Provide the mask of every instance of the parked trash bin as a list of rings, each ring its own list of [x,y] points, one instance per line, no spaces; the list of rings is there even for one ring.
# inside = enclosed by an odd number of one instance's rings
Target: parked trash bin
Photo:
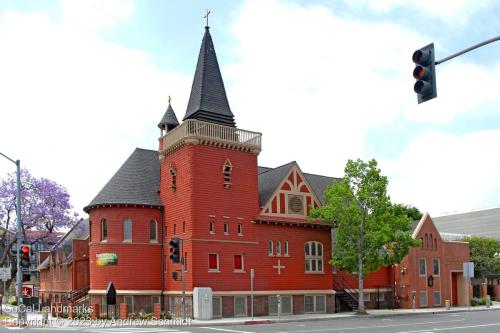
[[[446,310],[450,310],[450,303],[451,305],[450,300],[445,300],[445,306]]]

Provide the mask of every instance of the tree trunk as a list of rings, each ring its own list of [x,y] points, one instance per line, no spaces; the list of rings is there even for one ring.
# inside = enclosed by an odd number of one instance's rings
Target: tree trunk
[[[358,297],[358,307],[357,314],[364,315],[368,313],[365,311],[364,302],[364,283],[363,268],[362,255],[360,252],[358,255]]]

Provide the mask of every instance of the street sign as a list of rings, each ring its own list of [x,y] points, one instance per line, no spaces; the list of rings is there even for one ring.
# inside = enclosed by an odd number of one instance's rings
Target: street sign
[[[474,278],[474,262],[464,262],[463,265],[463,274],[464,278]]]
[[[6,281],[11,279],[11,272],[10,268],[6,267],[2,267],[1,269],[0,267],[0,280]]]

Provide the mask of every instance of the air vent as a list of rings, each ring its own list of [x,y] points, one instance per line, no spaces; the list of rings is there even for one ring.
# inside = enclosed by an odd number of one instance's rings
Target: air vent
[[[288,197],[288,213],[291,214],[299,214],[303,215],[304,213],[304,200],[303,196],[299,195],[295,195],[289,194]]]

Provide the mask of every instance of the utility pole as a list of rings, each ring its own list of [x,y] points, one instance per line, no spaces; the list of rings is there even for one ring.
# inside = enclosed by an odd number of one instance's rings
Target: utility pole
[[[16,276],[17,282],[17,304],[19,310],[19,306],[22,302],[22,274],[20,264],[20,249],[23,235],[22,231],[21,212],[21,193],[20,160],[15,160],[15,161],[4,154],[0,152],[0,156],[1,155],[10,161],[16,164],[16,213],[17,219],[16,238],[17,244],[16,248],[17,256],[17,272]],[[17,311],[18,322],[20,325],[22,320],[24,317],[24,312]]]

